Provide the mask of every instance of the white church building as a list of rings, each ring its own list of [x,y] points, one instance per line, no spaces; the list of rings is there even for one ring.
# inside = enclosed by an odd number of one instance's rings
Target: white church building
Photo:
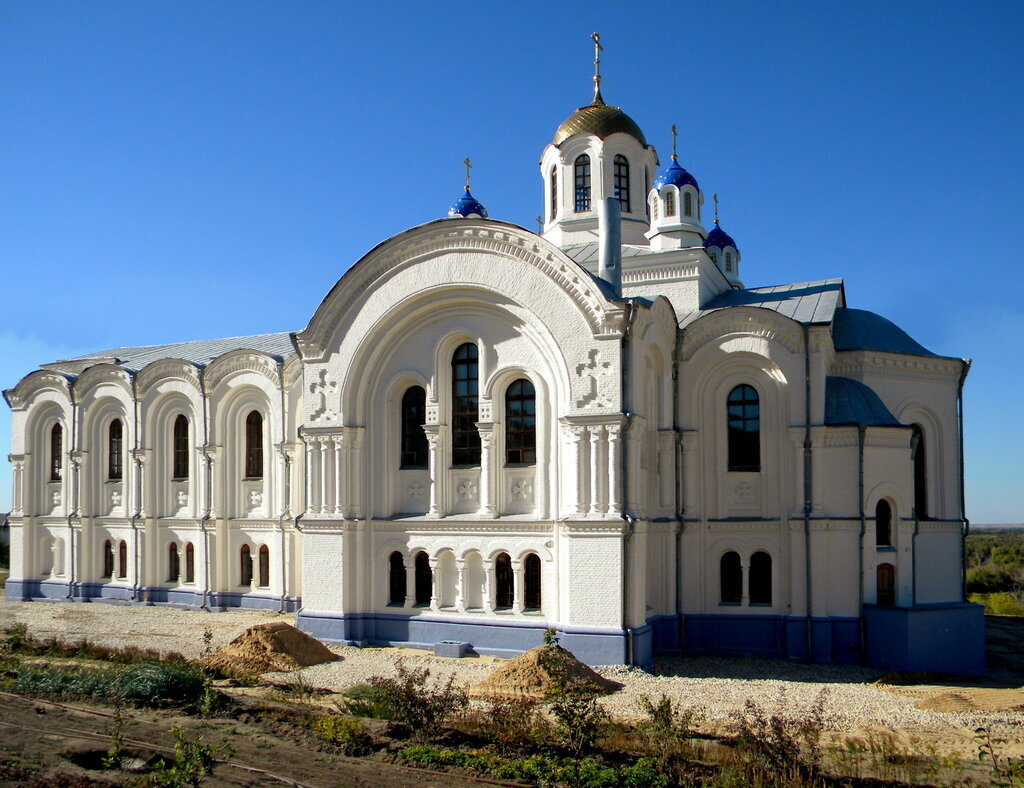
[[[932,354],[883,316],[848,306],[841,279],[746,289],[738,245],[715,221],[708,232],[704,191],[673,154],[666,167],[632,118],[602,100],[596,76],[594,100],[562,121],[540,158],[545,217],[540,234],[491,217],[467,189],[445,217],[404,231],[373,248],[334,283],[304,329],[286,333],[114,350],[42,365],[3,394],[12,411],[11,573],[6,599],[295,610],[299,627],[328,642],[421,645],[455,640],[480,653],[509,656],[539,644],[546,628],[557,628],[564,645],[590,664],[650,664],[656,652],[748,654],[899,669],[984,670],[982,608],[964,603],[964,512],[961,402],[969,361]]]

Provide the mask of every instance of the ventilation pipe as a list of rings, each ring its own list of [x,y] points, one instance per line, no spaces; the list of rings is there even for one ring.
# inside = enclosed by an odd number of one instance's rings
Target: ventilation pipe
[[[599,265],[598,276],[609,285],[615,298],[622,298],[621,271],[621,213],[618,200],[613,197],[601,199],[597,204],[599,232]]]

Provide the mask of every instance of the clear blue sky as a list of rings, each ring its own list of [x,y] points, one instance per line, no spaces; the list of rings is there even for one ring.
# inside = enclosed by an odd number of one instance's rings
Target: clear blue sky
[[[968,515],[976,522],[1024,522],[1019,391],[1024,391],[1024,284],[1018,247],[1024,204],[1024,7],[1018,2],[859,2],[484,3],[452,9],[439,3],[246,2],[2,2],[0,6],[0,245],[4,285],[0,387],[9,388],[41,362],[114,347],[300,329],[338,277],[369,248],[398,231],[440,216],[461,191],[463,156],[474,161],[474,192],[493,216],[532,228],[542,205],[537,159],[560,121],[590,97],[591,30],[602,33],[605,99],[630,113],[667,162],[670,123],[679,125],[681,161],[722,204],[722,223],[742,247],[744,283],[757,286],[843,276],[850,305],[883,313],[936,353],[975,360],[965,391]],[[1,463],[0,512],[10,507],[9,466]],[[9,446],[9,411],[1,407],[0,445]]]

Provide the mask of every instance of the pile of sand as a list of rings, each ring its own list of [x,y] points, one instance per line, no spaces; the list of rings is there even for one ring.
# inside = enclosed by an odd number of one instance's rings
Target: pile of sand
[[[943,692],[921,700],[915,706],[920,709],[943,712],[998,711],[1015,711],[1024,710],[1024,690],[1018,689],[964,689],[955,691]]]
[[[574,654],[559,646],[541,646],[532,649],[511,660],[481,682],[469,688],[468,693],[471,697],[485,699],[530,698],[543,699],[556,687],[556,680],[552,673],[552,669],[563,676],[568,687],[575,689],[590,688],[599,694],[609,694],[620,689],[622,685],[604,678],[575,658]]]
[[[201,664],[232,674],[242,673],[257,674],[274,671],[290,671],[338,659],[324,644],[284,622],[273,622],[252,626],[223,649],[203,659]]]

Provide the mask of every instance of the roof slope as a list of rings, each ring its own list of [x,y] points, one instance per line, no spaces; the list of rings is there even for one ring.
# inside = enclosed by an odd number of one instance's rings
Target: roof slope
[[[882,426],[895,427],[904,426],[890,412],[875,392],[865,384],[859,381],[845,377],[827,376],[826,381],[825,414],[825,424],[830,426],[849,425]]]
[[[851,350],[871,350],[925,356],[936,356],[924,347],[891,321],[875,313],[866,310],[841,308],[836,310],[833,328],[833,339],[836,351]]]
[[[782,285],[761,288],[729,290],[715,297],[700,310],[687,314],[680,323],[684,326],[711,312],[734,307],[746,306],[772,310],[801,323],[814,324],[830,324],[837,310],[845,304],[845,298],[842,279],[830,279],[820,281]]]

